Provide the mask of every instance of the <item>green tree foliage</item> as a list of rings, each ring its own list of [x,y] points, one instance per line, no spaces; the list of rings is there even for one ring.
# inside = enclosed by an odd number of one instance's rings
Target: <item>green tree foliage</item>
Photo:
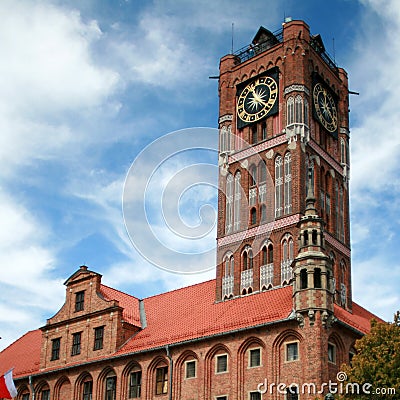
[[[372,321],[370,333],[358,340],[355,345],[357,353],[352,360],[351,366],[343,367],[348,377],[347,382],[354,382],[360,385],[367,383],[371,383],[370,394],[347,395],[343,398],[368,399],[379,399],[394,400],[400,399],[400,310],[395,314],[394,323],[387,323]],[[395,393],[387,393],[394,390],[395,388]]]

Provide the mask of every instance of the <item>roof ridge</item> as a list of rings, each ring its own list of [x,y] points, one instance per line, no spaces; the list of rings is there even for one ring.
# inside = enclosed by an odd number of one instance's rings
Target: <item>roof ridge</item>
[[[116,292],[118,292],[122,294],[133,298],[137,300],[139,300],[141,299],[133,295],[122,291],[118,289],[116,289],[112,287],[101,283],[100,288],[100,290],[103,286],[104,287],[108,289],[112,290]]]
[[[160,296],[165,295],[183,290],[191,288],[197,286],[203,285],[207,283],[215,282],[217,280],[214,278],[204,281],[200,282],[179,288],[173,289],[172,290],[156,294],[146,297],[145,297],[141,300],[145,300]]]

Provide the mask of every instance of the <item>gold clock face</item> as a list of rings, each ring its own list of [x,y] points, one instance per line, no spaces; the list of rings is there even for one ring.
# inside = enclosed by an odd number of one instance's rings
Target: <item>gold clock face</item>
[[[336,104],[332,96],[321,83],[316,83],[313,89],[313,99],[315,112],[320,122],[328,132],[332,133],[337,131],[338,124],[338,120]]]
[[[278,84],[271,76],[264,76],[258,78],[246,86],[240,93],[237,103],[237,115],[243,122],[248,123],[255,122],[265,117],[273,107],[278,97]]]

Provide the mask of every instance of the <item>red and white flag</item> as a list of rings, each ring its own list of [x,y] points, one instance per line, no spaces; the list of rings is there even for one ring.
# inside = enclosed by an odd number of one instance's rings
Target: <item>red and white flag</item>
[[[17,391],[15,386],[14,383],[12,375],[12,370],[10,370],[2,376],[0,378],[0,398],[9,399],[11,399],[17,396]]]

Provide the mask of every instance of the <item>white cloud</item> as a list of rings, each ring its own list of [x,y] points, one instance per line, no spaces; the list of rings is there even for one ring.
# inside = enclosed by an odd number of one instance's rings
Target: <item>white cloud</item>
[[[66,121],[66,117],[70,112],[76,117],[91,108],[100,106],[115,89],[119,79],[116,73],[96,65],[92,59],[91,47],[102,35],[96,21],[83,22],[78,12],[58,8],[46,3],[25,1],[17,2],[7,0],[0,2],[0,12],[2,19],[0,26],[0,52],[2,59],[0,66],[0,121],[2,128],[0,143],[0,158],[7,168],[3,173],[11,172],[13,166],[27,164],[33,159],[47,158],[66,151],[65,144],[77,142],[79,132],[73,131]]]
[[[54,305],[61,304],[60,288],[61,280],[50,277],[55,265],[55,253],[46,246],[49,233],[42,222],[34,218],[24,205],[18,203],[0,189],[0,263],[2,271],[0,275],[0,299],[3,307],[8,312],[0,312],[0,324],[2,328],[2,335],[3,339],[0,343],[1,347],[6,346],[12,338],[28,329],[32,329],[32,321],[43,320],[42,314],[44,311],[49,312],[53,310]]]

